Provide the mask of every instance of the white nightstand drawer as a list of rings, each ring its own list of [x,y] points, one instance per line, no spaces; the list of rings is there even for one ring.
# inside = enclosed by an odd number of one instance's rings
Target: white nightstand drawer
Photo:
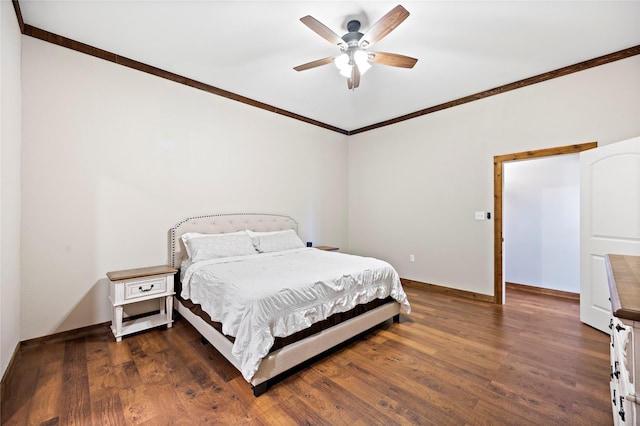
[[[163,293],[167,291],[167,278],[164,277],[150,279],[140,280],[125,283],[124,300],[128,300],[145,297],[159,293]]]

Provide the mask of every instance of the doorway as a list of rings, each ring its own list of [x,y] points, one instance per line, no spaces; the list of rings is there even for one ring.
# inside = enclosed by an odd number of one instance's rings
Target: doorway
[[[515,153],[497,156],[494,157],[494,303],[499,304],[504,304],[504,288],[503,233],[503,198],[504,184],[503,180],[504,172],[504,162],[538,158],[560,155],[577,153],[597,147],[597,142],[591,142],[582,144]]]
[[[508,304],[510,288],[542,293],[579,300],[580,286],[580,153],[507,162],[503,163],[503,256],[505,288],[507,293],[505,299]]]

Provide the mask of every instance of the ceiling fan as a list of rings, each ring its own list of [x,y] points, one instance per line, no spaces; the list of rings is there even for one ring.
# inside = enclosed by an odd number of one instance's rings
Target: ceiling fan
[[[369,47],[383,38],[393,30],[409,16],[409,12],[399,4],[380,19],[364,34],[359,32],[361,24],[358,20],[352,20],[348,22],[347,27],[348,33],[341,37],[309,14],[299,20],[332,44],[338,46],[341,53],[337,56],[320,59],[294,67],[296,71],[306,70],[334,62],[339,69],[341,74],[347,77],[347,86],[352,91],[360,85],[360,76],[370,68],[370,63],[374,63],[403,68],[412,68],[417,63],[417,59],[395,53],[377,52],[368,51]]]

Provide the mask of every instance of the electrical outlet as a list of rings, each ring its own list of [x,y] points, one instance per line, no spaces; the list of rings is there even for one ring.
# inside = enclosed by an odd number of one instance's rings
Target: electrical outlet
[[[415,257],[412,253],[409,258],[410,261],[413,262],[415,261]]]
[[[475,214],[475,220],[485,220],[485,212],[483,211],[476,211]]]

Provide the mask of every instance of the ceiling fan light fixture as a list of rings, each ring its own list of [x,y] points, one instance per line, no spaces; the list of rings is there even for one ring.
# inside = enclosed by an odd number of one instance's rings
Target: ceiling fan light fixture
[[[342,76],[349,77],[351,74],[351,66],[349,63],[350,59],[348,53],[343,53],[334,58],[334,62],[339,71]]]
[[[365,73],[370,67],[371,69],[371,65],[368,60],[368,54],[366,51],[362,50],[356,50],[353,55],[355,64],[358,66],[361,75]]]
[[[362,76],[371,66],[368,59],[368,53],[362,50],[358,49],[347,53],[342,53],[333,60],[341,75],[347,78],[351,78],[352,74],[352,66],[356,64]]]
[[[341,75],[346,78],[350,78],[352,72],[351,69],[352,68],[351,66],[347,66],[347,67],[341,70],[340,71],[340,75]]]

